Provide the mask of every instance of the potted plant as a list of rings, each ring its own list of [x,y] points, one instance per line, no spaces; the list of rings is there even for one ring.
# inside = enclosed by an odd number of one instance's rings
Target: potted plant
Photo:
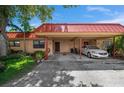
[[[37,63],[43,62],[42,61],[44,56],[44,52],[42,51],[36,51],[35,54],[35,58]]]

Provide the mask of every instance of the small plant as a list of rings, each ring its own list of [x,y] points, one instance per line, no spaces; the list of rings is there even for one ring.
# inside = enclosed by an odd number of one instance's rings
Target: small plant
[[[44,56],[44,52],[42,51],[37,51],[36,50],[35,55],[36,60],[41,60]]]

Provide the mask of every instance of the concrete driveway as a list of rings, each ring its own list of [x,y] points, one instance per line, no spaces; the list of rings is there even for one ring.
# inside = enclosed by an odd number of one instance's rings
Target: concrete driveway
[[[55,62],[60,64],[61,66],[62,67],[66,70],[124,70],[124,60],[115,59],[111,58],[95,59],[89,58],[83,55],[82,54],[82,58],[80,60],[80,56],[75,54],[70,54],[64,55],[60,54],[56,54],[53,56],[49,57],[48,63],[49,62]]]
[[[4,86],[9,87],[7,86],[14,87],[30,87],[34,86],[39,87],[78,87],[103,87],[108,86],[112,87],[117,86],[124,86],[124,61],[122,60],[114,59],[110,58],[106,59],[90,59],[84,56],[80,60],[78,55],[70,54],[66,55],[56,54],[56,55],[49,57],[49,60],[40,64],[34,69],[30,72],[26,74],[26,75],[19,79],[15,80],[12,81],[7,84],[3,85]]]

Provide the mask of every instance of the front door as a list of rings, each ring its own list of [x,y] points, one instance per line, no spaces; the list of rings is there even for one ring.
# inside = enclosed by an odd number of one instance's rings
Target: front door
[[[60,42],[55,42],[55,52],[60,52]]]

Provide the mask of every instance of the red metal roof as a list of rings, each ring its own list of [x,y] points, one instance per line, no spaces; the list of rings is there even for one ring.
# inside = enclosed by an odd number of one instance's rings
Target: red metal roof
[[[96,33],[101,32],[99,33],[103,32],[107,32],[105,33],[109,32],[116,33],[120,32],[124,32],[124,26],[120,25],[122,24],[110,23],[94,23],[78,24],[51,24],[48,23],[44,24],[35,29],[33,32],[30,32],[26,33],[26,38],[31,39],[37,39],[40,37],[36,35],[36,33],[41,32],[98,32]],[[22,32],[7,32],[7,35],[9,39],[15,39],[15,38],[17,39],[24,38],[24,33]]]
[[[44,24],[35,29],[34,32],[115,32],[113,33],[120,32],[124,32],[124,28],[121,24],[113,23],[86,23],[80,24],[82,23],[78,24],[53,24],[48,23]]]
[[[22,32],[7,32],[7,35],[9,39],[19,39],[24,38],[24,33]],[[25,37],[29,39],[37,39],[40,38],[36,35],[34,34],[36,33],[31,32],[29,32],[25,34]]]

